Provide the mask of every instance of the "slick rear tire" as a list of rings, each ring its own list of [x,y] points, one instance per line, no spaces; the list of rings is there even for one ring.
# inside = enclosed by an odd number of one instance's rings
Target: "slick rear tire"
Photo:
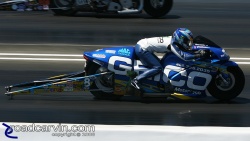
[[[208,90],[209,93],[215,98],[222,101],[229,101],[233,99],[239,95],[242,91],[244,87],[245,83],[245,77],[243,71],[238,67],[228,67],[228,71],[230,76],[230,85],[228,86],[221,86],[219,81],[223,81],[218,77],[214,77],[210,83],[207,90]]]
[[[120,100],[121,96],[122,97],[121,95],[117,95],[113,94],[113,91],[105,91],[99,90],[101,91],[90,91],[95,97],[95,99],[104,100]],[[103,70],[101,66],[95,63],[89,62],[91,63],[87,63],[86,69],[87,67],[86,74],[87,75],[91,75],[95,74],[100,73],[100,69],[102,72],[106,72],[101,70]],[[104,86],[106,85],[102,83],[100,79],[103,79],[101,78],[95,80],[90,87],[90,89],[94,89],[109,88],[113,88],[110,86]]]
[[[155,18],[158,18],[166,15],[171,9],[173,5],[173,0],[164,0],[164,4],[160,7],[156,8],[152,5],[152,0],[145,0],[144,3],[144,9],[146,13]]]
[[[78,12],[72,8],[73,4],[74,4],[74,0],[51,0],[49,6],[49,7],[51,10],[52,11],[57,15],[66,16],[72,16],[76,14]],[[62,8],[63,7],[68,9],[60,9],[58,8]]]

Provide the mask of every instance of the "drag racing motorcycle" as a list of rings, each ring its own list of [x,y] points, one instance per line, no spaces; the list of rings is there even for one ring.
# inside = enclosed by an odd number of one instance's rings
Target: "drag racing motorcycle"
[[[134,52],[134,47],[125,47],[109,48],[93,51],[95,52],[85,52],[84,57],[87,61],[87,65],[85,69],[87,75],[90,75],[107,72],[112,72],[102,76],[95,80],[91,85],[92,88],[103,89],[103,91],[99,91],[91,92],[97,97],[101,97],[110,96],[117,97],[117,95],[125,95],[129,93],[136,95],[140,94],[141,95],[150,97],[171,96],[182,97],[182,99],[197,98],[205,97],[208,92],[214,97],[220,100],[230,100],[238,96],[244,88],[245,80],[243,72],[235,62],[229,60],[230,58],[228,54],[220,47],[211,41],[201,36],[199,36],[194,39],[195,44],[194,49],[202,49],[210,52],[210,57],[204,59],[200,59],[192,61],[184,61],[172,53],[165,54],[161,59],[161,63],[164,69],[162,73],[152,78],[145,80],[142,84],[143,94],[140,92],[131,90],[130,81],[137,75],[142,73],[148,69],[138,60]]]
[[[90,91],[97,99],[111,99],[115,100],[127,95],[146,97],[162,97],[181,100],[187,100],[197,98],[204,98],[209,94],[215,98],[222,101],[228,101],[233,99],[239,95],[243,89],[245,84],[245,77],[243,72],[239,66],[234,62],[230,60],[230,56],[226,53],[224,49],[203,36],[197,36],[194,40],[194,49],[200,50],[201,49],[209,52],[209,57],[190,61],[184,61],[172,53],[168,53],[163,56],[160,61],[164,69],[162,73],[157,75],[142,82],[141,86],[142,90],[140,91],[135,89],[130,85],[131,80],[148,69],[144,66],[142,64],[135,54],[133,46],[126,46],[112,47],[100,49],[94,51],[86,52],[83,55],[86,61],[86,65],[84,71],[57,76],[37,81],[8,86],[6,88],[7,92],[4,94],[11,96],[18,94],[31,94],[48,93],[63,92],[86,91]],[[24,89],[12,91],[13,88],[19,88],[21,87]]]
[[[171,10],[173,4],[173,0],[51,0],[49,8],[56,14],[61,15],[71,16],[76,14],[76,13],[80,11],[82,12],[86,12],[107,13],[128,14],[133,14],[140,13],[144,10],[146,13],[155,18],[164,16],[165,15]]]

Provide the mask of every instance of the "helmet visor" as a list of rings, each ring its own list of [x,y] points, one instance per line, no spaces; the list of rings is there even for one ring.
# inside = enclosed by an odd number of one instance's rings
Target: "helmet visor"
[[[193,39],[192,38],[188,39],[189,38],[185,38],[184,37],[183,42],[188,48],[186,49],[190,50],[192,48],[193,44]]]

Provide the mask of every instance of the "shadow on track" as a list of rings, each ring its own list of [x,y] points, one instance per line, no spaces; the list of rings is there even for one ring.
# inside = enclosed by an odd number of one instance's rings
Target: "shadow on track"
[[[210,96],[205,97],[207,98],[201,98],[186,100],[176,100],[164,98],[142,98],[144,99],[136,98],[129,98],[124,97],[123,101],[130,102],[139,102],[147,104],[154,103],[196,103],[213,104],[246,104],[250,103],[250,99],[238,97],[230,101],[221,101],[214,98]]]

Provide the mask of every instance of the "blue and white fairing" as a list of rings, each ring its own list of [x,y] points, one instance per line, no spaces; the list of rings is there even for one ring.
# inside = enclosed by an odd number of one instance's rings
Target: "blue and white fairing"
[[[133,72],[134,66],[135,55],[134,51],[134,47],[128,46],[119,46],[121,47],[116,47],[100,49],[92,52],[86,52],[84,53],[84,57],[87,61],[94,62],[98,64],[103,67],[107,68],[109,71],[114,72],[114,79],[115,83],[114,86],[115,88],[120,87],[119,89],[122,87],[124,93],[130,85],[130,82],[132,78],[129,74],[131,72]]]
[[[167,54],[162,60],[162,65],[163,63],[164,69],[163,78],[166,77],[170,80],[171,83],[174,87],[175,92],[183,94],[187,96],[194,97],[205,97],[206,95],[205,91],[207,87],[211,81],[213,76],[217,73],[217,68],[214,68],[210,67],[209,69],[209,65],[210,64],[199,61],[185,61],[181,59],[174,54],[172,53]]]
[[[200,59],[189,61],[185,61],[181,59],[172,53],[166,54],[161,60],[164,67],[164,71],[163,75],[167,75],[166,77],[170,80],[171,84],[175,87],[175,92],[181,93],[187,96],[194,97],[203,97],[207,96],[205,91],[210,82],[215,75],[220,71],[220,72],[225,74],[226,75],[228,66],[234,66],[238,65],[235,62],[229,61],[230,57],[225,51],[223,48],[219,47],[212,47],[205,45],[201,45],[203,44],[197,45],[197,44],[193,46],[193,50],[198,50],[202,49],[206,50],[210,50],[211,54],[212,55],[208,58],[204,59]]]
[[[161,60],[161,63],[164,69],[163,73],[159,74],[152,78],[143,81],[143,88],[145,92],[150,93],[163,93],[167,91],[163,88],[165,87],[169,81],[172,84],[176,93],[180,93],[186,96],[193,97],[206,97],[206,89],[209,84],[214,76],[220,71],[226,72],[227,66],[233,66],[238,65],[230,60],[229,62],[229,57],[223,49],[219,47],[211,47],[204,45],[195,45],[193,49],[195,50],[202,49],[211,50],[211,57],[206,59],[201,59],[190,61],[185,61],[181,59],[172,53],[165,54]],[[127,72],[135,72],[139,75],[148,69],[143,66],[139,60],[135,59],[134,47],[130,46],[121,46],[119,47],[114,47],[101,49],[91,52],[85,52],[84,55],[87,60],[92,61],[102,66],[115,73],[115,79],[123,81],[123,83],[128,83],[125,85],[130,85],[131,76],[130,78]]]

